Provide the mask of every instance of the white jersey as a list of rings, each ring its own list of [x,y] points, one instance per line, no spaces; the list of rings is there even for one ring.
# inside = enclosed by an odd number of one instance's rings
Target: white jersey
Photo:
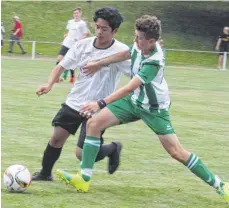
[[[5,34],[5,29],[2,23],[1,24],[1,40],[3,40],[4,32]]]
[[[88,76],[83,72],[82,67],[86,65],[90,61],[102,59],[124,50],[128,50],[128,46],[114,39],[113,44],[109,47],[105,49],[97,49],[94,45],[96,39],[95,37],[91,37],[76,42],[70,49],[67,53],[64,58],[59,64],[66,69],[73,69],[78,68],[79,71],[78,76],[71,91],[67,97],[66,104],[73,109],[79,111],[82,105],[86,104],[89,102],[97,101],[103,99],[109,95],[114,92],[119,82],[121,74],[123,73],[130,76],[130,61],[125,61],[117,63],[113,63],[103,67],[97,72],[93,75]]]
[[[68,48],[69,48],[77,41],[83,38],[84,38],[84,34],[88,32],[88,28],[86,22],[82,20],[76,21],[73,19],[68,21],[66,28],[68,30],[68,34],[66,38],[64,40],[62,44]]]

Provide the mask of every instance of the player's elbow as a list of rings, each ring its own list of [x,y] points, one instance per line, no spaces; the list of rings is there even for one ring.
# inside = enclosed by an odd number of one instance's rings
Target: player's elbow
[[[134,91],[133,87],[129,85],[128,85],[124,88],[124,92],[126,96],[127,95]]]

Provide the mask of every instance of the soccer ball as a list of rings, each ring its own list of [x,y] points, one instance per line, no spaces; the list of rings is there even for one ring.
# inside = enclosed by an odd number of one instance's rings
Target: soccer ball
[[[15,192],[22,192],[24,191],[30,186],[32,177],[29,171],[25,166],[21,165],[11,165],[5,170],[4,177],[4,183],[6,186],[8,191]]]

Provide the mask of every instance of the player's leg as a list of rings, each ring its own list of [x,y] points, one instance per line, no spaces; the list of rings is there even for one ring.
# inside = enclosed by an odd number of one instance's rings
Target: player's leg
[[[63,104],[62,107],[53,119],[52,124],[54,127],[54,131],[52,136],[49,142],[48,143],[43,155],[42,163],[42,167],[41,171],[33,174],[33,180],[52,180],[52,177],[51,172],[53,167],[55,163],[58,159],[61,153],[63,146],[70,134],[74,135],[76,132],[82,121],[82,118],[77,111],[74,110],[67,106],[68,105]]]
[[[18,38],[17,43],[20,48],[22,52],[22,54],[26,54],[27,53],[24,48],[24,47],[21,42],[20,38]]]
[[[71,76],[70,77],[70,81],[69,82],[73,84],[75,80],[75,77],[74,70],[70,69]]]
[[[57,65],[58,65],[61,60],[63,59],[67,52],[68,52],[69,48],[65,47],[67,46],[62,45],[58,55],[57,58],[56,66]],[[68,70],[65,70],[63,74],[63,79],[66,80],[67,78]],[[61,79],[57,80],[60,81],[61,81]]]
[[[168,111],[166,110],[155,110],[150,113],[152,114],[146,115],[144,117],[144,113],[141,114],[142,118],[149,127],[157,134],[159,138],[161,143],[165,149],[170,155],[170,156],[183,164],[193,172],[193,173],[204,181],[211,186],[212,186],[218,190],[219,188],[219,190],[223,189],[223,187],[224,183],[206,167],[204,163],[200,160],[198,156],[193,153],[190,152],[183,148],[178,139],[171,124]]]
[[[13,48],[15,41],[14,40],[10,40],[9,49],[8,48],[8,53],[13,53]]]
[[[90,185],[90,178],[91,178],[95,161],[100,148],[100,137],[101,131],[115,125],[131,122],[135,121],[140,119],[135,114],[135,110],[133,105],[128,96],[111,104],[87,121],[87,135],[84,144],[82,154],[81,170],[81,174],[71,175],[64,171],[58,170],[57,169],[57,173],[65,182],[69,183],[77,189],[87,193]]]
[[[223,66],[223,56],[224,58],[223,53],[221,53],[219,54],[218,63],[218,69],[221,70],[222,70]]]
[[[90,134],[86,136],[85,141],[83,147],[82,155],[81,170],[81,174],[75,174],[75,175],[67,173],[68,172],[58,169],[56,170],[56,174],[64,181],[68,184],[70,184],[76,188],[76,189],[81,191],[83,192],[87,192],[90,186],[90,179],[92,175],[93,169],[94,164],[98,153],[100,149],[100,139],[101,131],[106,128],[110,126],[119,124],[119,120],[113,115],[111,111],[106,108],[102,110],[101,109],[100,113],[94,116],[90,119],[87,122],[87,131],[90,130]]]
[[[173,158],[182,163],[193,173],[198,177],[211,186],[214,187],[219,194],[222,195],[225,201],[229,202],[229,183],[224,182],[209,169],[207,167],[197,155],[186,150],[182,147],[176,135],[177,134],[170,134],[166,135],[158,135],[159,138],[162,144],[165,149]]]
[[[120,155],[121,151],[121,143],[119,142],[113,142],[109,144],[103,144],[103,138],[102,136],[104,132],[102,130],[100,139],[101,141],[100,149],[97,155],[95,162],[97,162],[104,159],[105,157],[109,157],[108,168],[108,172],[111,174],[113,174],[116,170],[118,168]],[[86,135],[86,125],[87,121],[86,119],[82,122],[80,134],[78,140],[76,150],[76,156],[81,162],[82,156],[82,151]]]
[[[82,155],[81,171],[83,179],[86,181],[90,180],[90,179],[92,175],[92,171],[96,157],[99,151],[100,137],[101,131],[108,128],[112,126],[135,121],[139,119],[140,118],[135,115],[135,111],[134,106],[131,101],[129,97],[130,96],[127,96],[109,105],[104,109],[96,115],[89,119],[87,123],[87,134],[84,145]]]

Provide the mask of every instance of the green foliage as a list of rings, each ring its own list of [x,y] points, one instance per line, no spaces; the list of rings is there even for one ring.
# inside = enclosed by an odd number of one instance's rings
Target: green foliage
[[[105,134],[105,143],[119,140],[123,143],[123,147],[120,169],[113,175],[108,175],[106,171],[107,160],[96,163],[90,192],[86,194],[77,193],[71,186],[67,186],[56,177],[54,182],[33,182],[30,188],[23,194],[13,194],[7,192],[2,183],[2,207],[11,208],[21,207],[26,208],[77,208],[84,207],[103,208],[107,207],[112,208],[149,208],[191,208],[195,207],[222,208],[228,207],[212,188],[198,179],[183,166],[169,157],[162,147],[155,134],[142,122],[137,122],[108,129]],[[42,155],[52,132],[51,121],[72,86],[67,82],[56,84],[49,94],[39,97],[35,96],[35,91],[38,86],[46,81],[54,63],[42,61],[10,60],[2,59],[2,138],[1,142],[2,148],[1,155],[2,159],[1,174],[10,164],[25,164],[32,173],[40,169]],[[228,93],[229,89],[228,80],[229,71],[221,72],[213,70],[174,68],[166,67],[165,72],[172,99],[171,114],[173,125],[184,147],[198,155],[213,172],[217,174],[224,180],[229,180],[228,168],[229,164],[228,129],[229,107],[229,100]],[[64,148],[61,156],[54,168],[63,168],[73,173],[80,167],[74,155],[76,140],[79,134],[73,137],[69,138]],[[123,77],[121,86],[129,80]]]
[[[204,49],[212,49],[215,44],[215,40],[218,34],[222,32],[223,26],[227,25],[229,17],[228,12],[229,8],[229,4],[225,2],[184,2],[134,1],[92,1],[90,8],[86,1],[76,1],[78,2],[67,1],[63,2],[59,1],[28,1],[20,2],[2,1],[2,20],[4,23],[7,31],[6,36],[8,36],[12,28],[12,17],[16,14],[21,18],[24,28],[24,40],[30,40],[45,41],[62,42],[63,36],[67,20],[71,18],[72,13],[72,9],[78,6],[82,7],[84,13],[84,17],[89,23],[93,32],[93,14],[96,9],[106,6],[110,6],[118,8],[125,18],[125,21],[121,27],[120,31],[117,35],[117,38],[129,44],[132,42],[134,23],[136,18],[144,14],[153,14],[159,16],[162,22],[163,34],[165,38],[167,48]],[[179,39],[185,39],[180,44]]]
[[[229,14],[228,16],[229,4],[225,2],[177,2],[141,1],[93,1],[90,5],[85,1],[79,1],[75,2],[71,1],[23,1],[19,2],[13,1],[2,1],[2,17],[6,30],[5,39],[8,39],[13,24],[12,17],[17,14],[23,22],[24,36],[24,40],[49,41],[61,44],[65,30],[67,20],[71,18],[73,8],[82,6],[84,18],[89,24],[91,31],[94,32],[93,15],[96,9],[106,6],[116,7],[123,15],[125,19],[116,36],[117,39],[129,45],[133,42],[134,36],[134,20],[144,14],[153,14],[158,16],[162,22],[162,29],[163,33],[162,37],[165,43],[166,48],[204,50],[213,51],[216,44],[216,37],[222,32],[222,28],[228,24]],[[190,61],[190,54],[167,53],[167,63],[171,65],[178,64],[186,65],[217,66],[217,55],[207,54],[191,54],[192,58]],[[39,55],[55,57],[60,49],[60,45],[56,44],[47,44],[37,43],[36,53]],[[2,51],[3,55],[7,55],[8,45],[7,40]],[[25,47],[28,53],[31,54],[31,43],[25,43]],[[20,53],[19,47],[15,46],[15,52]]]

